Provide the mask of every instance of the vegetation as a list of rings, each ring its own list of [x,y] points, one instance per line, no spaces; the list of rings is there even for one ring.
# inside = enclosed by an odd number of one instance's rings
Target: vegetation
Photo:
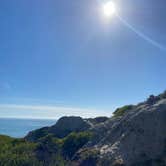
[[[81,132],[79,133],[71,133],[70,135],[63,139],[62,147],[63,155],[64,156],[68,157],[66,158],[71,158],[77,151],[91,139],[92,135],[91,133],[87,132]]]
[[[124,115],[127,111],[132,109],[134,106],[132,105],[126,105],[126,106],[116,109],[117,110],[113,113],[114,117],[119,117]]]
[[[77,151],[79,149],[86,143],[90,140],[92,136],[91,133],[87,132],[80,132],[78,133],[72,133],[62,139],[54,137],[53,135],[48,135],[40,139],[35,143],[29,142],[23,139],[15,139],[10,137],[4,136],[0,136],[0,166],[46,166],[44,165],[51,166],[65,166],[68,160],[72,158],[72,157]]]
[[[146,103],[150,105],[154,104],[158,101],[164,99],[166,99],[166,91],[163,92],[163,93],[157,96],[151,95],[149,97],[146,102]]]
[[[162,99],[166,99],[166,91],[163,92],[163,93],[159,95],[159,98]]]
[[[84,148],[84,150],[81,150],[83,151],[79,154],[80,160],[84,163],[81,163],[81,165],[85,165],[96,166],[96,164],[98,161],[99,156],[100,154],[99,150],[98,150],[94,148]]]
[[[5,136],[0,136],[0,165],[3,166],[19,166],[40,165],[40,164],[35,157],[34,150],[36,146],[36,144],[27,142],[25,140],[21,139],[15,139]]]

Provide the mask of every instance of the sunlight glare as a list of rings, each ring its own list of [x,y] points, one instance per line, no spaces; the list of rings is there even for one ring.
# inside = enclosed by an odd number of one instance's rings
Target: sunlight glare
[[[115,4],[111,1],[107,2],[103,5],[103,12],[106,17],[110,17],[113,16],[116,12],[116,8]]]

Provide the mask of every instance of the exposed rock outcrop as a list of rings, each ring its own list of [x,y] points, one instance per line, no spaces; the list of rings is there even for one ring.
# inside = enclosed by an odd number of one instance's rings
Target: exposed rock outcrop
[[[87,130],[91,127],[89,123],[85,120],[80,117],[76,117],[72,116],[70,117],[63,117],[58,120],[56,124],[50,127],[45,127],[31,132],[24,138],[29,141],[36,141],[41,138],[49,134],[51,134],[58,138],[62,138],[68,135],[69,133],[74,132],[79,132]]]
[[[134,107],[121,117],[114,118],[114,117],[108,120],[104,123],[99,125],[92,129],[95,134],[94,140],[85,148],[99,152],[98,157],[96,161],[96,165],[108,165],[112,166],[112,165],[141,166],[166,166],[166,99],[162,98],[156,101],[152,104],[145,102],[144,103]],[[83,156],[85,150],[80,150],[76,157],[80,166],[86,159],[80,160],[82,157],[77,156]]]

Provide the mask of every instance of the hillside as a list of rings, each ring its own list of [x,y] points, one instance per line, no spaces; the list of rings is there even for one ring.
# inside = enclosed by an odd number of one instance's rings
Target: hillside
[[[16,139],[4,136],[0,136],[0,165],[5,166],[20,166],[24,165],[29,166],[93,166],[166,166],[166,92],[165,92],[157,96],[152,95],[145,101],[136,105],[130,105],[120,108],[115,111],[113,116],[109,118],[105,117],[100,117],[92,119],[83,119],[80,117],[62,117],[54,126],[39,129],[31,132],[23,139]]]

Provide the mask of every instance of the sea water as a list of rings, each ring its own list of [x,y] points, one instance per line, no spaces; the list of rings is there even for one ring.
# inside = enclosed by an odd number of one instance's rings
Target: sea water
[[[20,138],[26,136],[27,133],[31,131],[39,128],[54,125],[56,122],[56,120],[40,119],[24,119],[8,118],[0,118],[0,135],[5,135],[17,138]]]

